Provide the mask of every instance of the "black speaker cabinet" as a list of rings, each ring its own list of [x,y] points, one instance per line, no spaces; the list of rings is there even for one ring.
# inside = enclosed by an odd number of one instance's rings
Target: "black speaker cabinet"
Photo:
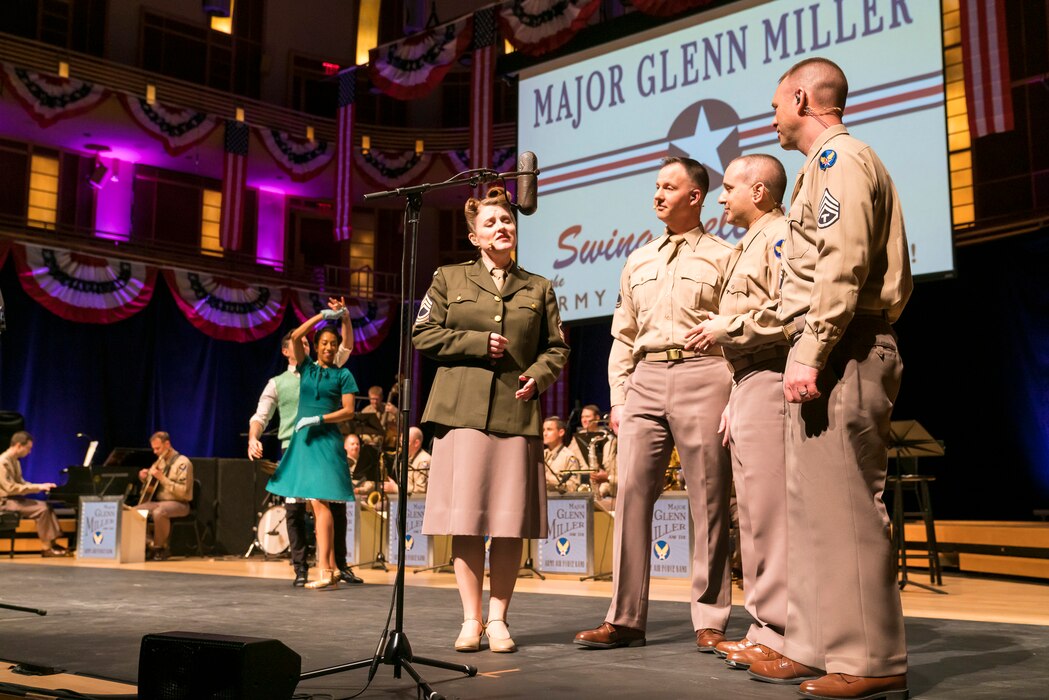
[[[292,697],[301,673],[301,657],[278,640],[225,635],[182,632],[148,634],[142,640],[139,663],[138,696],[141,700],[288,700]]]

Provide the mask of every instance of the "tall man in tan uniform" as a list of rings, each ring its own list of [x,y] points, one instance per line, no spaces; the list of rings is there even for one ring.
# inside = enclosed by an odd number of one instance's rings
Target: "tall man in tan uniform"
[[[653,206],[667,233],[631,253],[625,265],[612,325],[613,344],[609,360],[611,409],[610,424],[619,436],[619,482],[614,533],[613,598],[604,624],[576,635],[576,644],[599,649],[644,644],[648,607],[653,505],[663,489],[665,468],[676,444],[685,471],[690,507],[695,526],[692,577],[691,613],[699,650],[710,651],[723,639],[731,602],[728,537],[730,476],[728,455],[718,434],[718,423],[729,396],[732,374],[719,346],[702,351],[684,350],[685,334],[717,307],[734,247],[703,231],[700,221],[701,206],[710,183],[705,168],[690,158],[668,158],[659,172]]]
[[[899,389],[902,367],[891,323],[897,320],[912,291],[906,238],[898,194],[882,162],[870,147],[850,136],[841,122],[848,92],[847,80],[837,64],[817,58],[800,62],[784,75],[773,97],[774,121],[782,147],[806,153],[806,163],[798,176],[789,215],[790,233],[785,244],[780,316],[793,344],[783,382],[787,401],[788,577],[788,612],[785,657],[753,664],[749,673],[762,680],[802,683],[801,694],[815,698],[907,698],[907,660],[903,621],[887,515],[882,499],[886,474],[890,413]]]
[[[783,654],[787,609],[787,537],[783,377],[789,346],[777,318],[781,251],[788,228],[781,205],[787,182],[782,164],[770,155],[756,154],[743,156],[730,163],[723,177],[723,192],[719,198],[729,222],[748,231],[740,243],[741,253],[729,273],[718,313],[695,328],[685,348],[702,350],[719,343],[733,368],[734,378],[724,436],[730,447],[739,519],[745,606],[754,621],[743,640],[722,642],[715,650],[733,668],[747,669],[752,663]]]

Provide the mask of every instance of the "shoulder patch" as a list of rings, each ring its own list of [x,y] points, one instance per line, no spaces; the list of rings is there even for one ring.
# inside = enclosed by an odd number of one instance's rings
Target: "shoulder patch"
[[[829,227],[838,221],[840,217],[840,203],[833,196],[828,189],[825,189],[821,198],[818,212],[817,223],[817,227],[821,229]]]
[[[827,149],[820,154],[819,159],[819,170],[824,171],[830,169],[836,163],[837,155],[835,151],[831,149]]]
[[[430,313],[433,303],[427,292],[420,304],[419,311],[415,320],[415,324],[419,324],[428,320],[430,316]]]
[[[779,259],[782,257],[784,242],[785,244],[785,239],[780,239],[774,244],[773,251],[776,258]]]

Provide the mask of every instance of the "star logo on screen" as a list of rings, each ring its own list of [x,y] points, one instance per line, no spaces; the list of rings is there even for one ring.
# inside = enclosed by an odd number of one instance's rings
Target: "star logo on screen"
[[[710,192],[720,187],[723,175],[728,163],[741,154],[739,143],[739,117],[731,106],[718,100],[701,100],[684,109],[670,126],[667,137],[669,154],[693,158],[705,166],[710,177]]]

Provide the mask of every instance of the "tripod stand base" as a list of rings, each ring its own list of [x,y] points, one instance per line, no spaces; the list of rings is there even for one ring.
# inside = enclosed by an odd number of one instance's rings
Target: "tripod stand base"
[[[444,700],[444,696],[436,692],[420,675],[412,663],[459,672],[471,678],[477,674],[477,668],[471,665],[454,663],[422,657],[414,657],[409,641],[404,633],[390,632],[380,649],[374,657],[304,673],[300,677],[300,681],[362,668],[369,668],[369,682],[381,664],[394,666],[394,678],[400,678],[402,668],[415,681],[422,697],[426,700]]]
[[[358,563],[357,566],[362,569],[367,567],[373,570],[377,570],[388,571],[387,560],[381,551],[376,554],[376,559],[371,561]]]
[[[518,574],[518,578],[527,577],[536,577],[542,580],[546,580],[546,578],[541,572],[536,569],[532,558],[528,557],[524,563],[520,568]]]
[[[418,569],[413,569],[412,573],[415,574],[426,572],[447,573],[454,572],[454,561],[450,558],[447,563],[445,563],[429,567]]]
[[[612,572],[602,572],[604,573],[595,574],[588,576],[580,578],[580,581],[585,581],[589,580],[598,581],[612,581]]]

